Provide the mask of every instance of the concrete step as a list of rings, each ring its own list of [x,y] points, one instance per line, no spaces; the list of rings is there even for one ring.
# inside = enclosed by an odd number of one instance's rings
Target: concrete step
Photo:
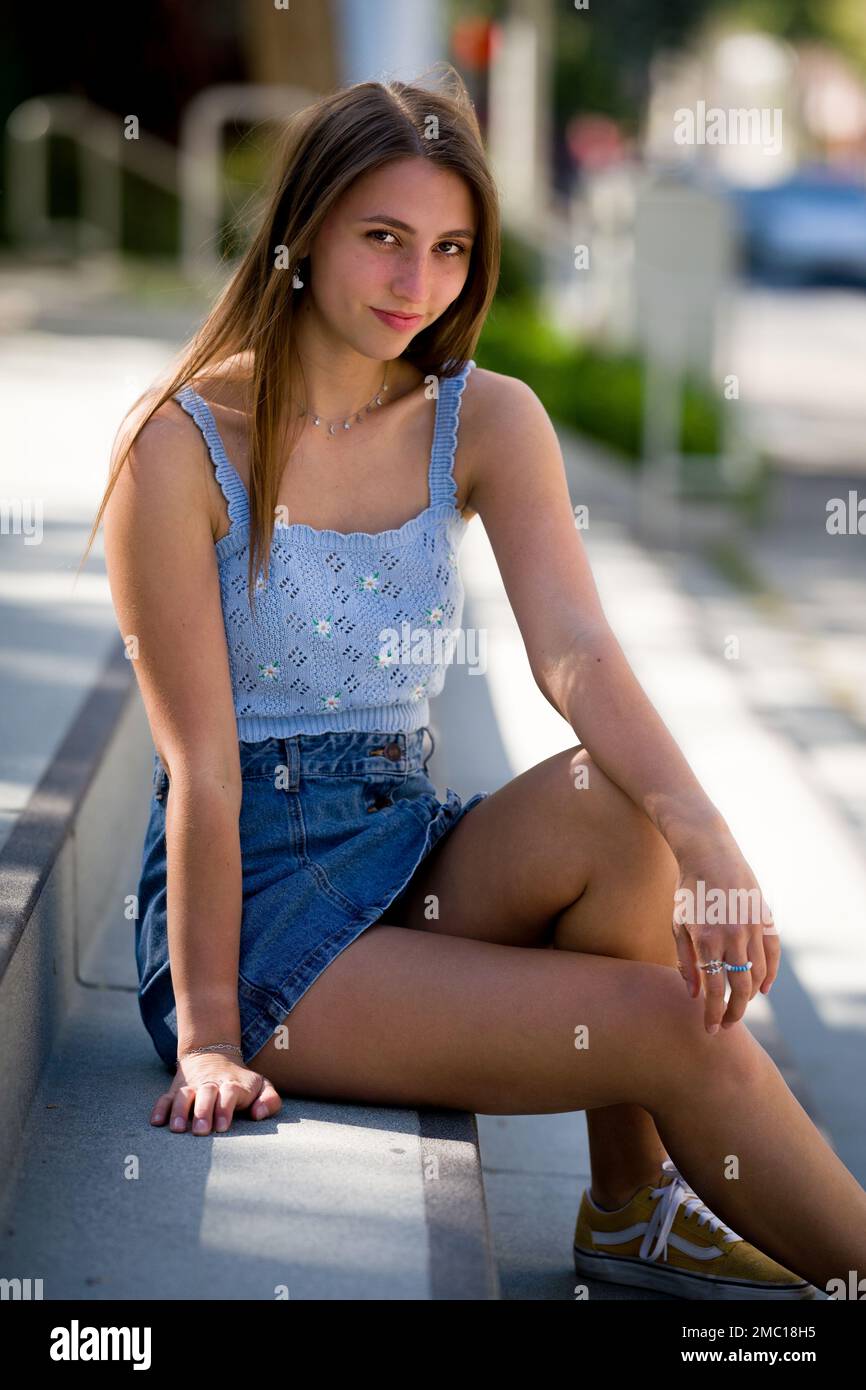
[[[127,898],[136,889],[149,794],[152,742],[137,687],[122,653],[116,653],[0,853],[0,1009],[3,1069],[0,1096],[0,1170],[6,1175],[0,1198],[0,1274],[8,1279],[42,1279],[45,1299],[496,1299],[499,1289],[488,1226],[475,1115],[455,1111],[390,1108],[284,1098],[280,1113],[264,1123],[239,1115],[226,1135],[178,1135],[149,1124],[150,1110],[168,1080],[139,1018],[132,920],[125,916]]]

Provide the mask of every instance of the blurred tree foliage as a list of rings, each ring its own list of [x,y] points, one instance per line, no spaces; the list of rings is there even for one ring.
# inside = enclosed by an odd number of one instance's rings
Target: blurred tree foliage
[[[717,0],[713,8],[746,26],[758,28],[788,40],[820,40],[839,50],[861,70],[866,73],[866,4],[861,0]]]
[[[542,268],[539,252],[508,226],[504,225],[502,231],[500,273],[497,289],[497,301],[512,300],[534,303],[541,283]]]
[[[556,30],[553,99],[555,123],[559,129],[576,111],[585,110],[605,114],[620,121],[626,130],[634,130],[643,111],[649,87],[650,61],[659,49],[683,47],[707,14],[719,8],[719,0],[602,0],[585,11],[575,10],[573,0],[555,0]]]
[[[554,125],[559,132],[575,111],[590,111],[607,115],[621,122],[626,131],[637,128],[648,93],[651,60],[658,51],[686,47],[708,19],[723,18],[791,40],[821,40],[840,50],[866,71],[866,0],[590,0],[589,10],[577,10],[573,0],[553,0],[555,29],[553,87]],[[474,12],[503,19],[512,7],[511,0],[479,0]]]

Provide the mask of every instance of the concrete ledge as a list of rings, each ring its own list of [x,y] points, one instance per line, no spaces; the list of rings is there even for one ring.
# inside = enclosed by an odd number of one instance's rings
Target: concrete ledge
[[[237,1117],[227,1135],[178,1135],[148,1125],[149,1110],[167,1079],[140,1020],[129,897],[136,889],[151,786],[152,740],[133,674],[121,648],[116,649],[0,854],[0,1171],[6,1176],[1,1195],[0,1275],[42,1279],[45,1299],[497,1299],[500,1295],[488,1224],[475,1116],[456,1111],[395,1109],[285,1098],[279,1115],[268,1123]]]
[[[132,672],[121,648],[113,653],[0,852],[0,1170],[7,1172],[41,1071],[70,1005],[82,955],[111,905],[117,870],[117,848],[144,831],[143,806],[129,789],[142,786],[150,742]]]
[[[147,1123],[150,1104],[165,1086],[165,1074],[146,1042],[132,991],[79,987],[34,1099],[10,1187],[0,1238],[0,1270],[6,1277],[43,1278],[44,1298],[56,1300],[404,1300],[497,1298],[499,1293],[491,1259],[474,1117],[447,1111],[422,1111],[285,1097],[278,1117],[261,1123],[239,1114],[227,1135],[176,1135]]]

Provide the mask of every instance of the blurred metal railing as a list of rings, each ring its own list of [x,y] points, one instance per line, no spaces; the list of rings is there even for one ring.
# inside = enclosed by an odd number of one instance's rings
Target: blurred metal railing
[[[123,172],[127,168],[148,183],[180,198],[181,215],[181,260],[183,270],[193,282],[225,276],[226,264],[218,249],[226,184],[223,160],[223,127],[231,120],[279,122],[315,99],[315,93],[303,88],[277,84],[221,84],[203,90],[184,108],[178,149],[139,127],[136,116],[120,117],[77,95],[49,95],[28,99],[13,110],[6,122],[6,166],[8,177],[6,229],[12,243],[33,249],[57,243],[57,231],[72,229],[73,252],[81,256],[95,252],[120,255],[122,242]],[[79,168],[81,193],[79,217],[70,219],[50,217],[50,139],[58,135],[74,141]]]
[[[225,275],[225,262],[214,249],[216,236],[223,216],[224,179],[222,165],[222,129],[229,120],[258,121],[281,121],[316,99],[316,93],[299,87],[279,84],[221,84],[205,89],[183,111],[179,145],[183,267],[191,279]]]
[[[28,99],[13,110],[6,122],[6,166],[8,175],[7,230],[10,240],[23,247],[46,246],[58,228],[68,228],[71,220],[76,253],[83,256],[93,251],[120,253],[122,226],[122,172],[124,164],[152,184],[176,194],[178,190],[176,150],[164,141],[129,124],[131,117],[120,118],[78,95],[52,95]],[[67,137],[74,142],[79,166],[81,194],[79,218],[72,219],[50,218],[49,140],[53,136]]]

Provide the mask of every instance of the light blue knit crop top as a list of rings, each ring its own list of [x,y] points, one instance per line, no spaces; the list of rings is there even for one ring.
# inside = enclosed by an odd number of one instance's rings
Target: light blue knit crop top
[[[255,618],[248,597],[250,510],[247,489],[229,459],[208,404],[192,387],[183,387],[174,397],[201,428],[228,508],[230,530],[215,545],[238,736],[243,741],[330,731],[414,731],[429,722],[429,699],[440,692],[459,632],[465,596],[456,557],[468,524],[455,505],[457,488],[453,473],[462,391],[475,360],[469,359],[455,376],[439,378],[428,480],[429,506],[399,527],[376,533],[320,530],[303,523],[274,526],[268,583],[261,568],[256,584]]]

